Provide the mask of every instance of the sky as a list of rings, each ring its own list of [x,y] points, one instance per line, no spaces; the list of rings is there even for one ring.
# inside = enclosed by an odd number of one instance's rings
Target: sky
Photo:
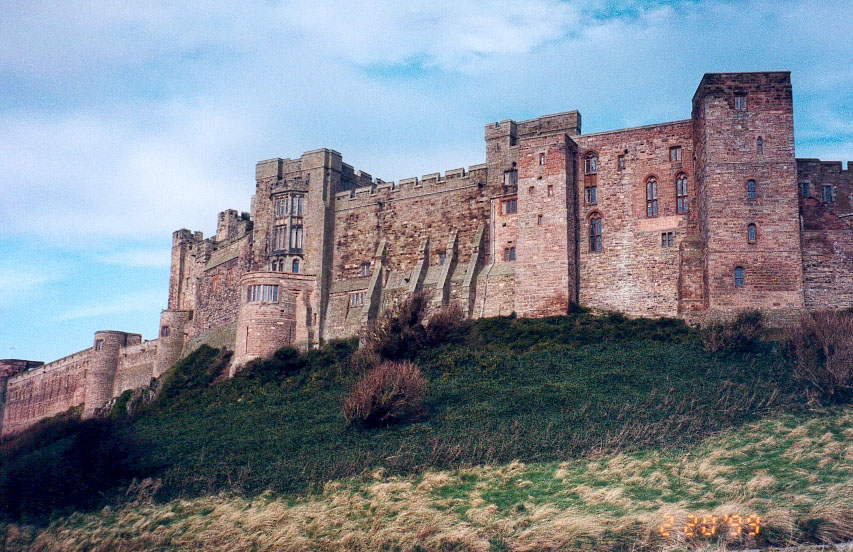
[[[793,72],[796,156],[848,161],[853,159],[853,33],[849,32],[853,1],[701,0],[566,0],[410,0],[397,2],[308,0],[254,2],[153,2],[3,0],[0,13],[0,357],[49,361],[91,346],[95,330],[112,329],[141,333],[144,339],[156,338],[160,310],[166,307],[171,233],[180,227],[214,233],[216,213],[228,208],[248,211],[254,187],[254,163],[271,157],[296,158],[304,151],[327,146],[342,153],[345,162],[387,182],[484,162],[483,126],[488,123],[578,109],[582,114],[584,133],[690,118],[690,99],[705,72],[785,70]]]

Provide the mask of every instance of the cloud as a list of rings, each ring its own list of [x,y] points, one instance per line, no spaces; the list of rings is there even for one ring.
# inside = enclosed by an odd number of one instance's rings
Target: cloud
[[[158,291],[146,291],[108,298],[103,298],[59,312],[53,319],[57,322],[64,322],[76,320],[101,317],[133,312],[150,313],[157,310],[163,302],[163,293]]]
[[[11,268],[0,268],[0,302],[4,297],[8,300],[16,296],[27,294],[27,295],[40,288],[49,284],[59,281],[62,277],[59,273],[46,270],[40,270],[21,268],[9,269]]]
[[[171,262],[171,253],[169,249],[147,249],[135,248],[103,255],[98,260],[105,263],[110,264],[131,267],[145,267],[158,268],[169,267]]]

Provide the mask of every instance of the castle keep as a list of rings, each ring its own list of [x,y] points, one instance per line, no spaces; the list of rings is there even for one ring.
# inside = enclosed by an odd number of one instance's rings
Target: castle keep
[[[504,120],[485,126],[486,163],[388,183],[344,163],[341,154],[329,149],[312,150],[295,159],[271,159],[257,163],[251,213],[220,212],[215,237],[180,229],[174,233],[167,309],[162,312],[159,338],[143,343],[138,333],[96,332],[92,347],[45,365],[28,361],[0,361],[0,404],[3,436],[24,429],[37,420],[83,404],[85,417],[125,390],[141,387],[203,342],[235,350],[232,372],[251,358],[268,355],[283,345],[311,347],[323,340],[351,336],[396,301],[418,290],[427,291],[434,307],[455,303],[473,318],[511,314],[533,317],[566,313],[571,303],[633,315],[681,317],[693,322],[757,308],[778,324],[807,309],[839,309],[853,305],[853,166],[794,157],[792,86],[788,72],[706,74],[694,95],[690,119],[585,135],[576,110],[525,121]]]

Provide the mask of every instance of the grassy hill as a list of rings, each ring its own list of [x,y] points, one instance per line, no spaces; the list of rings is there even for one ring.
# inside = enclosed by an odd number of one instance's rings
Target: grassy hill
[[[539,549],[545,546],[615,549],[649,536],[660,515],[763,514],[782,508],[786,513],[772,518],[786,521],[766,535],[770,542],[818,538],[835,526],[819,508],[837,508],[841,496],[849,503],[850,451],[850,411],[836,410],[818,417],[804,405],[810,397],[792,376],[792,364],[772,340],[739,352],[708,354],[695,331],[674,320],[636,320],[578,312],[568,316],[534,320],[495,318],[461,326],[440,342],[422,343],[408,352],[428,379],[425,416],[407,423],[372,429],[346,425],[340,404],[356,381],[352,342],[335,342],[301,355],[287,348],[229,380],[218,379],[227,356],[204,346],[171,369],[156,402],[130,418],[89,424],[55,421],[21,442],[6,443],[0,451],[0,491],[8,538],[32,539],[39,530],[26,524],[55,518],[40,542],[94,543],[96,539],[128,539],[127,550],[198,544],[211,537],[236,550],[271,544],[319,542],[314,549],[412,550]],[[793,462],[785,455],[792,446],[803,448]],[[109,506],[99,514],[67,514]],[[47,466],[69,466],[60,475]]]

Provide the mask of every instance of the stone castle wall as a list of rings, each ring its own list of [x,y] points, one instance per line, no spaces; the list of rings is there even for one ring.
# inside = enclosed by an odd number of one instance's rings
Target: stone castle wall
[[[472,318],[502,315],[541,316],[565,313],[572,304],[642,316],[679,316],[691,322],[730,316],[745,309],[760,309],[772,323],[789,321],[805,309],[853,307],[853,171],[838,162],[794,158],[792,91],[789,72],[705,74],[693,98],[691,119],[583,135],[580,114],[576,110],[523,121],[503,120],[484,126],[485,163],[388,183],[344,163],[341,154],[331,149],[311,150],[294,159],[270,159],[257,163],[251,213],[219,212],[214,236],[183,229],[174,232],[167,309],[162,311],[159,339],[143,343],[137,333],[97,332],[94,347],[40,367],[0,364],[0,408],[4,436],[72,406],[84,405],[85,416],[123,390],[143,386],[202,343],[234,349],[232,374],[251,358],[269,355],[283,345],[312,347],[328,339],[349,337],[415,291],[426,291],[433,308],[456,303]],[[274,286],[275,300],[250,294],[251,286]],[[591,239],[592,221],[600,220],[600,249]]]

